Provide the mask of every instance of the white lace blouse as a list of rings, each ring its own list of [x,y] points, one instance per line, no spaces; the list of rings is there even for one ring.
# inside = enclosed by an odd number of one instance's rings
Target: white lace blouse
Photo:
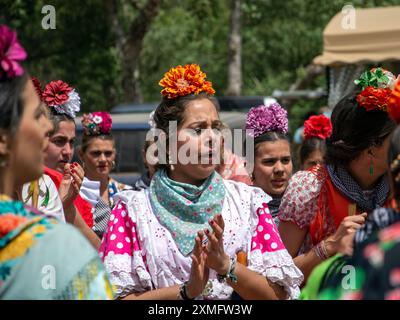
[[[183,256],[179,250],[170,232],[161,224],[153,213],[148,190],[139,191],[124,191],[115,196],[115,206],[111,215],[107,230],[104,235],[100,249],[100,255],[119,296],[123,296],[134,292],[138,293],[180,284],[189,279],[191,263],[191,258]],[[303,276],[284,247],[275,224],[269,212],[267,203],[272,199],[258,188],[248,186],[239,182],[224,180],[226,194],[222,210],[222,216],[225,222],[224,237],[224,246],[227,254],[234,255],[239,251],[244,251],[247,255],[248,268],[266,277],[271,281],[284,287],[291,299],[296,299],[300,293],[299,286],[303,280]],[[230,299],[233,290],[229,285],[218,282],[215,271],[211,270],[209,278],[212,284],[212,291],[201,298],[208,299]]]

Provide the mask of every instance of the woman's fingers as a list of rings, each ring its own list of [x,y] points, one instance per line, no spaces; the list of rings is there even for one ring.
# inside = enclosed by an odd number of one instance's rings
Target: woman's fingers
[[[200,257],[201,253],[201,241],[199,236],[196,236],[195,241],[195,243],[194,248],[192,253],[197,257]]]
[[[193,252],[193,254],[195,254],[199,262],[201,262],[202,258],[202,254],[205,249],[208,245],[206,244],[204,244],[204,239],[205,237],[203,231],[199,230],[195,239],[195,246]]]
[[[81,177],[75,172],[72,172],[72,176],[73,180],[76,184],[76,185],[81,186],[82,182],[83,182]]]
[[[344,222],[350,221],[348,222],[353,222],[361,224],[364,224],[367,216],[367,213],[362,213],[362,214],[351,216],[347,216],[349,217],[344,218]]]
[[[362,224],[355,222],[351,221],[348,221],[344,222],[343,226],[347,229],[359,229],[363,227],[363,224]]]
[[[78,195],[80,191],[80,185],[77,185],[74,180],[72,183],[74,192],[77,196]]]
[[[75,167],[74,165],[74,169],[78,175],[81,181],[82,179],[83,181],[84,175],[84,171],[82,167],[78,164],[77,163]]]
[[[192,266],[197,267],[200,263],[197,257],[195,257],[197,256],[193,254],[191,255],[192,261]]]
[[[209,220],[209,224],[211,227],[216,238],[220,240],[222,239],[223,233],[223,226],[220,225],[220,223],[224,224],[222,219],[222,223],[217,217],[218,215],[212,219]]]
[[[212,231],[208,229],[204,229],[204,232],[207,238],[209,243],[205,246],[204,245],[203,249],[208,255],[211,251],[211,249],[219,249],[221,245],[223,237],[223,231],[224,223],[221,215],[217,215],[212,219],[208,221]]]
[[[63,171],[63,179],[67,181],[69,180],[72,175],[71,170],[70,164],[68,163],[66,164],[65,165]]]
[[[63,170],[64,168],[64,172],[66,172],[70,170],[71,168],[71,164],[69,163],[67,163],[65,164]]]
[[[79,194],[82,182],[82,181],[76,173],[72,173],[72,185],[73,191],[75,194]]]
[[[200,240],[200,245],[199,243],[200,248],[200,250],[206,241],[205,238],[204,233],[201,229],[199,232],[198,230],[197,236],[198,236]]]
[[[202,240],[204,236],[202,231],[199,231],[198,234],[195,239],[195,246],[193,250],[191,255],[192,261],[192,266],[196,268],[201,267],[199,268],[204,268],[205,260],[207,257],[206,253],[204,251],[206,246],[202,244]]]
[[[223,214],[217,214],[214,218],[214,219],[218,225],[219,225],[223,232],[225,225],[224,226],[224,221],[222,215]]]
[[[209,245],[213,248],[215,249],[218,248],[219,244],[219,242],[218,238],[217,238],[215,233],[210,231],[211,230],[205,229],[204,231],[209,241]],[[207,248],[208,249],[210,249],[208,245]],[[206,252],[208,252],[207,250]]]

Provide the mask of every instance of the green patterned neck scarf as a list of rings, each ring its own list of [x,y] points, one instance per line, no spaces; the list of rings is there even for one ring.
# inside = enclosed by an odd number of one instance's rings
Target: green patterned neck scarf
[[[188,256],[193,249],[196,235],[198,231],[209,227],[208,220],[222,212],[222,207],[225,196],[225,188],[222,179],[219,174],[215,172],[199,187],[194,185],[182,183],[172,180],[168,177],[165,170],[158,170],[153,177],[150,187],[150,195],[154,213],[162,225],[170,231],[179,249],[183,255]]]

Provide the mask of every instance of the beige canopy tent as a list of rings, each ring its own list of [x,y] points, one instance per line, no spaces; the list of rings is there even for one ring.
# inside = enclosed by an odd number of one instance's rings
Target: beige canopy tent
[[[400,6],[393,6],[391,7],[377,8],[357,9],[353,12],[340,12],[333,17],[326,27],[323,33],[324,48],[322,55],[318,56],[314,59],[314,63],[320,65],[333,66],[347,64],[370,63],[374,63],[393,60],[400,60]],[[348,20],[355,18],[353,21]]]
[[[348,6],[333,17],[326,27],[323,33],[323,53],[312,60],[314,64],[328,67],[328,107],[333,108],[342,97],[356,89],[354,82],[360,75],[364,71],[367,64],[382,66],[398,74],[398,62],[400,59],[400,6],[383,7],[362,9],[358,9]]]

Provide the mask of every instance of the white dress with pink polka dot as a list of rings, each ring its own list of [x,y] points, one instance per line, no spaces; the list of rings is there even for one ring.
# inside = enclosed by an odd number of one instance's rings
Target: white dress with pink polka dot
[[[115,287],[119,296],[123,296],[134,292],[138,293],[180,284],[189,279],[191,263],[191,258],[183,255],[179,250],[170,232],[161,224],[153,213],[148,190],[139,191],[125,191],[116,195],[114,208],[100,248],[100,255],[110,276],[111,281]],[[267,203],[272,199],[258,188],[248,186],[239,182],[224,180],[226,194],[222,210],[222,215],[225,223],[224,236],[224,245],[226,253],[232,256],[241,251],[247,253],[247,260],[248,268],[266,277],[271,281],[283,286],[291,299],[296,299],[300,293],[299,286],[303,280],[303,276],[284,247],[274,222],[269,212]],[[208,299],[230,299],[233,290],[228,284],[218,282],[215,271],[211,270],[209,278],[212,284],[212,291],[201,298]]]

